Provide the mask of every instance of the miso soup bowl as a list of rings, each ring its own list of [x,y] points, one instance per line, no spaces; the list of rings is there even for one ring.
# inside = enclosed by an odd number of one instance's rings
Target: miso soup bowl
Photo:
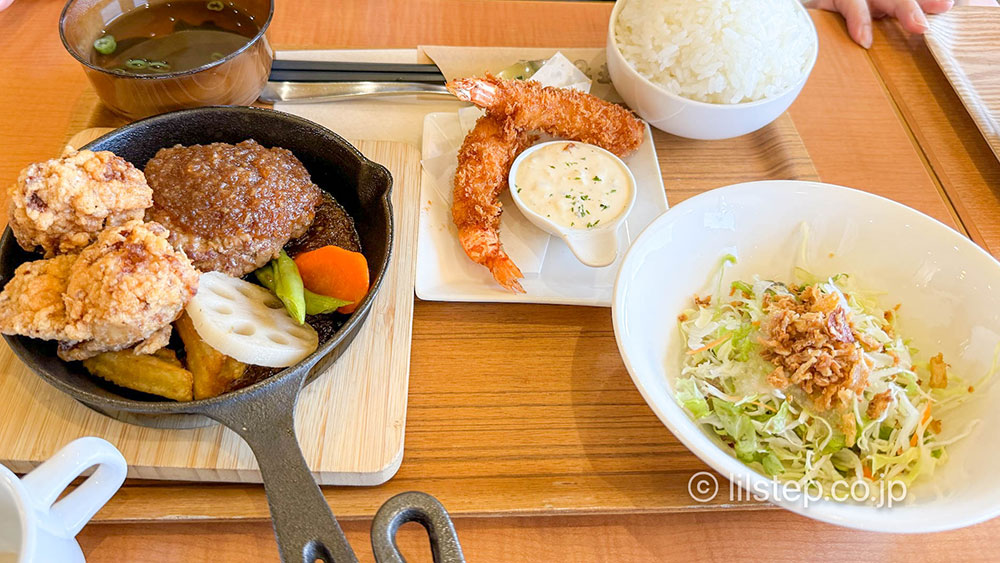
[[[239,0],[238,7],[262,24],[258,32],[243,47],[221,59],[194,69],[151,75],[136,75],[101,68],[92,62],[93,43],[111,21],[133,9],[141,9],[144,4],[152,6],[169,2],[170,0],[129,1],[113,0],[69,0],[59,20],[60,37],[66,50],[83,65],[86,75],[104,104],[114,112],[130,119],[136,119],[180,109],[216,105],[248,105],[255,101],[267,81],[274,54],[265,36],[274,10],[273,0]]]

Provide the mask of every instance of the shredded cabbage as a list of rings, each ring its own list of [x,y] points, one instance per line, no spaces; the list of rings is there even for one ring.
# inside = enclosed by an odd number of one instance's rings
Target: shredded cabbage
[[[784,283],[759,279],[735,281],[726,289],[722,283],[725,266],[736,260],[727,255],[722,259],[711,302],[685,310],[678,320],[686,352],[682,370],[674,385],[676,399],[692,418],[727,443],[736,457],[757,471],[787,481],[798,481],[802,487],[817,486],[828,495],[834,483],[864,480],[873,483],[900,481],[908,485],[919,476],[931,474],[947,458],[945,444],[938,437],[942,423],[936,420],[941,407],[954,408],[973,392],[969,382],[949,372],[947,388],[930,388],[927,362],[913,362],[917,352],[896,330],[897,313],[879,308],[877,295],[854,287],[850,276],[842,274],[823,280],[800,268],[796,269],[797,285],[816,285],[822,294],[837,294],[856,332],[881,345],[878,350],[863,350],[863,359],[871,368],[866,388],[845,403],[819,413],[808,396],[795,384],[781,392],[766,381],[775,366],[760,356],[765,294],[794,295]],[[866,413],[871,398],[888,390],[892,396],[889,406],[873,421]],[[951,443],[969,433],[971,428],[946,442]]]

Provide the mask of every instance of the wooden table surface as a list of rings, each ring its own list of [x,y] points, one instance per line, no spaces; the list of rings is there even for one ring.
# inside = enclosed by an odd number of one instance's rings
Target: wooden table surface
[[[362,560],[370,560],[366,529],[376,507],[395,492],[417,488],[438,496],[453,513],[468,558],[473,561],[620,561],[767,558],[774,560],[989,559],[1000,546],[1000,520],[953,532],[913,537],[869,534],[833,527],[766,506],[713,504],[696,511],[663,484],[705,468],[659,424],[633,387],[616,351],[608,309],[416,302],[406,452],[398,477],[379,488],[325,490],[336,513],[350,517],[344,526]],[[876,47],[869,53],[851,44],[837,15],[813,13],[822,40],[818,66],[790,112],[822,180],[884,194],[954,226],[997,255],[1000,251],[1000,167],[918,38],[908,38],[890,21],[876,25]],[[325,3],[279,0],[269,37],[278,48],[414,47],[419,44],[543,46],[602,46],[611,4],[453,0],[343,0]],[[129,483],[79,538],[90,561],[219,561],[274,560],[276,551],[260,486]],[[79,66],[61,47],[55,28],[62,0],[22,0],[0,15],[0,185],[10,184],[25,164],[54,156],[71,133],[88,125],[113,125],[115,119],[99,108]],[[406,526],[400,542],[411,561],[430,561],[420,530]],[[689,192],[668,184],[668,197],[674,205]],[[152,521],[166,513],[199,522]]]

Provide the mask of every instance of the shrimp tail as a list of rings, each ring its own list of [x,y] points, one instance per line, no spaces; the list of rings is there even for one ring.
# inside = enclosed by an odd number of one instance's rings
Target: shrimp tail
[[[497,94],[497,88],[495,84],[487,80],[474,77],[455,79],[446,84],[446,88],[454,95],[462,101],[470,102],[479,107],[488,107],[494,105]]]
[[[467,226],[459,228],[459,240],[468,257],[475,262],[486,266],[491,272],[495,280],[506,288],[516,293],[524,293],[524,290],[518,280],[524,276],[516,265],[503,250],[496,230]]]

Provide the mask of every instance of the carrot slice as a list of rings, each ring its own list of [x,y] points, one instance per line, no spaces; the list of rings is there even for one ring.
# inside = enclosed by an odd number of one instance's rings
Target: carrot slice
[[[369,272],[367,262],[363,254],[330,245],[318,249],[300,254],[294,260],[301,276],[305,287],[314,293],[353,302],[337,310],[343,313],[352,313],[367,293],[369,288]]]
[[[726,341],[733,336],[731,332],[730,334],[710,342],[699,348],[694,350],[690,350],[685,353],[688,355],[693,355],[702,352],[706,351]]]

